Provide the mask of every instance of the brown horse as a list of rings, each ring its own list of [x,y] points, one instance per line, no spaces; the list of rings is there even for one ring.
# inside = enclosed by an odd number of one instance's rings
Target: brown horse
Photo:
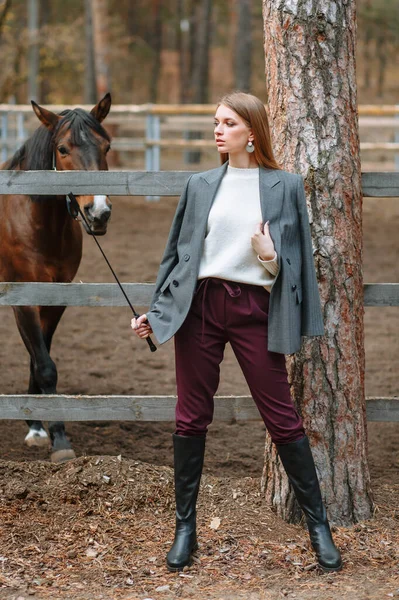
[[[46,196],[2,195],[0,199],[0,281],[29,282],[72,282],[80,263],[82,252],[82,233],[80,224],[68,215],[65,196]],[[106,155],[110,147],[110,137],[101,125],[111,107],[111,98],[108,93],[89,113],[81,109],[67,110],[58,115],[32,102],[33,110],[42,124],[2,169],[15,170],[108,170]],[[13,308],[19,332],[30,355],[30,371],[29,394],[56,394],[57,368],[50,356],[51,341],[65,307],[46,307],[18,306]],[[78,202],[90,225],[91,232],[97,235],[105,235],[111,212],[111,204],[107,196],[79,196]],[[49,430],[52,447],[51,459],[55,462],[62,462],[75,456],[65,433],[64,422],[49,422]],[[30,446],[47,445],[48,437],[41,421],[27,421],[30,429],[24,441]]]

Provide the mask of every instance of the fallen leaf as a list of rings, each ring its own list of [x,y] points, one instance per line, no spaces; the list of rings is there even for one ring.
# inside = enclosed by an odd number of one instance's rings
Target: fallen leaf
[[[170,586],[168,585],[162,585],[164,586],[159,586],[154,590],[157,592],[165,592],[170,591]]]
[[[216,530],[220,527],[221,521],[222,520],[218,517],[214,517],[211,522],[209,526],[211,529]]]

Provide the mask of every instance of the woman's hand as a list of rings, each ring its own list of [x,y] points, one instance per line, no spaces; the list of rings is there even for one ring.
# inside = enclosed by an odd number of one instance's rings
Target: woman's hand
[[[143,339],[147,338],[151,334],[153,333],[152,329],[147,320],[147,316],[148,315],[144,314],[139,317],[131,319],[131,326],[137,336]]]
[[[263,227],[262,223],[258,223],[255,232],[251,238],[251,243],[254,250],[259,255],[260,259],[264,261],[273,260],[275,256],[275,250],[273,241],[270,235],[269,228],[269,221],[267,221]]]

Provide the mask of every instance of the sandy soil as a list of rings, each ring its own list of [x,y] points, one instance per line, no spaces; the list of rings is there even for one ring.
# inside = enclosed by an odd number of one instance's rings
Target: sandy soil
[[[2,524],[0,531],[0,599],[24,597],[45,598],[172,598],[181,597],[226,598],[334,598],[338,593],[344,598],[382,598],[399,592],[398,520],[399,514],[399,423],[369,423],[370,464],[378,511],[375,521],[348,530],[340,528],[336,536],[345,555],[346,568],[339,576],[321,577],[311,565],[313,560],[303,529],[281,523],[260,503],[259,482],[263,460],[264,430],[263,423],[215,423],[209,435],[205,471],[209,479],[205,479],[200,509],[201,537],[200,563],[183,576],[166,575],[163,563],[164,551],[172,536],[173,520],[171,501],[171,437],[174,424],[112,423],[68,424],[68,431],[79,459],[59,468],[42,461],[48,459],[47,450],[28,451],[22,444],[26,429],[23,422],[0,421],[0,457],[10,462],[1,463]],[[174,394],[173,346],[170,342],[153,355],[129,332],[130,310],[116,307],[110,309],[68,308],[56,335],[52,354],[59,367],[59,393],[119,394]],[[105,251],[123,281],[154,281],[176,201],[168,198],[152,204],[141,198],[113,198],[114,210],[108,236],[102,240]],[[366,308],[367,396],[397,396],[399,308]],[[365,232],[365,282],[398,282],[397,233],[399,222],[399,202],[395,199],[366,199],[364,210]],[[24,393],[28,386],[28,357],[16,330],[11,309],[0,309],[0,354],[2,393]],[[112,281],[93,242],[86,237],[84,255],[77,281]],[[229,349],[223,364],[220,394],[248,394],[248,388]],[[212,517],[220,515],[223,525],[218,531],[208,528]],[[111,473],[111,485],[101,478]],[[214,498],[206,495],[215,488]]]

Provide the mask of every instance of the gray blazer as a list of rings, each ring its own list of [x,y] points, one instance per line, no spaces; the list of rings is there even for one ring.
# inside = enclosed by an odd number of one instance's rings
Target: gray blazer
[[[268,326],[268,347],[270,351],[286,354],[294,353],[300,349],[302,336],[318,336],[324,333],[323,321],[312,250],[312,244],[302,176],[283,171],[260,168],[260,193],[262,217],[264,222],[269,221],[270,232],[278,257],[279,273],[271,289]],[[220,167],[203,173],[192,174],[186,185],[177,208],[159,270],[150,309],[147,313],[149,322],[159,343],[164,343],[173,336],[183,323],[190,308],[197,281],[209,211],[227,167],[226,163]]]

